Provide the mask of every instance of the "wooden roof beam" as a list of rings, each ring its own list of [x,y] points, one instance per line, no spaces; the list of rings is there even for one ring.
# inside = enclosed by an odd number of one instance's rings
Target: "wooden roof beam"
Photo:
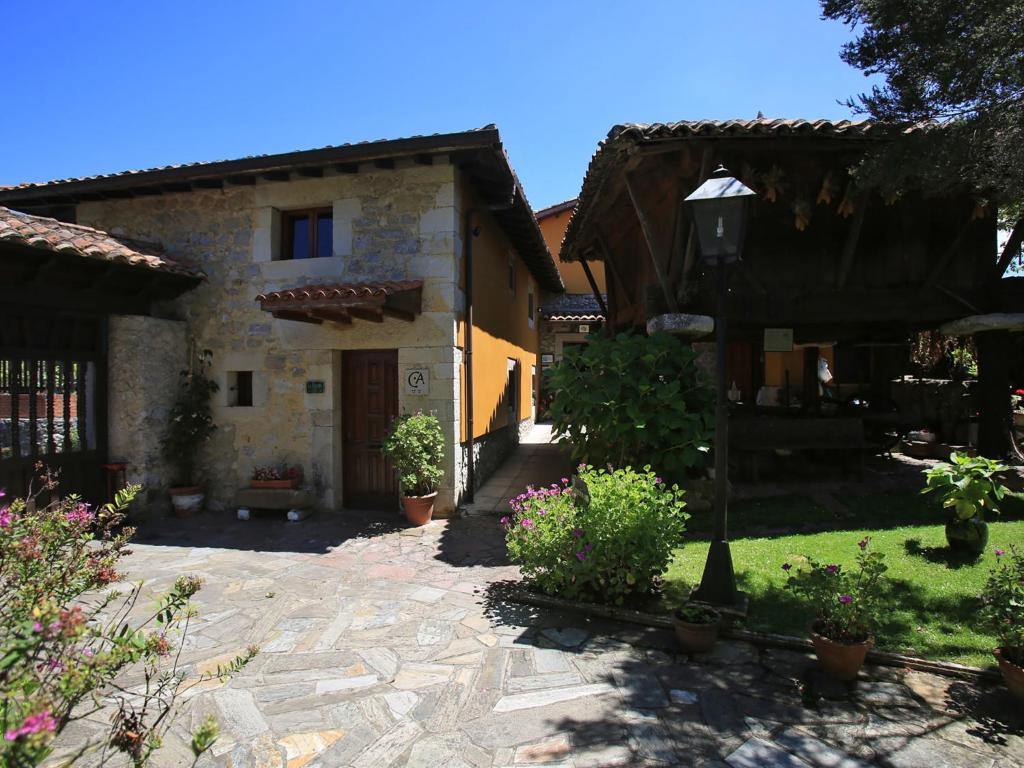
[[[844,242],[839,271],[837,275],[836,287],[842,289],[846,284],[853,264],[857,246],[868,206],[868,197],[861,194],[855,202],[856,209]]]
[[[305,312],[286,310],[278,310],[271,313],[274,318],[316,324],[322,324],[322,319],[316,318]]]
[[[299,176],[309,178],[322,178],[324,174],[324,169],[321,167],[306,167],[304,168],[299,168],[295,171]]]
[[[263,179],[269,181],[288,181],[290,178],[290,172],[285,170],[273,170],[271,171],[267,171],[260,174]]]
[[[381,323],[384,321],[383,308],[377,310],[355,307],[348,310],[348,314],[353,318],[365,320],[370,322]]]

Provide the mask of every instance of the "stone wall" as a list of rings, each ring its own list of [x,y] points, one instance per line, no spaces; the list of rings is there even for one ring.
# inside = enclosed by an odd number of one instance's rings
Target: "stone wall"
[[[167,415],[176,393],[179,372],[187,365],[187,330],[185,322],[142,316],[111,316],[109,320],[108,355],[109,378],[108,395],[108,436],[110,461],[128,463],[127,480],[144,485],[145,513],[160,513],[170,507],[166,492],[169,469],[162,456],[160,440],[167,422]]]
[[[210,502],[214,507],[230,504],[235,490],[247,482],[254,465],[280,462],[301,463],[322,507],[341,506],[340,405],[341,354],[346,349],[399,349],[399,381],[409,366],[428,366],[432,374],[427,396],[410,396],[399,386],[400,412],[434,411],[442,421],[448,445],[446,473],[438,504],[441,515],[453,509],[457,496],[455,463],[460,457],[458,413],[460,351],[456,347],[454,314],[461,299],[456,273],[457,223],[454,168],[442,161],[430,166],[402,165],[391,171],[362,166],[360,172],[286,182],[79,204],[78,222],[117,234],[162,243],[169,256],[196,263],[207,275],[206,282],[177,301],[160,308],[161,316],[185,320],[198,346],[213,351],[212,374],[222,386],[213,410],[218,427],[201,460],[208,471]],[[255,297],[260,293],[304,284],[385,279],[424,279],[423,312],[412,324],[390,318],[379,324],[357,320],[349,327],[328,323],[317,325],[278,320],[259,310]],[[325,205],[334,206],[334,255],[328,259],[274,261],[280,210]],[[231,406],[229,382],[232,371],[253,371],[253,407]],[[161,369],[165,357],[139,328],[136,366],[140,371]],[[324,394],[305,394],[306,380],[324,381]]]

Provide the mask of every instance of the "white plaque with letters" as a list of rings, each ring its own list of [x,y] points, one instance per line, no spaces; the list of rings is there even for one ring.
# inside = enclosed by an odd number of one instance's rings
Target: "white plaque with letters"
[[[420,368],[408,368],[405,373],[405,393],[408,395],[424,396],[429,394],[429,369],[425,367]]]

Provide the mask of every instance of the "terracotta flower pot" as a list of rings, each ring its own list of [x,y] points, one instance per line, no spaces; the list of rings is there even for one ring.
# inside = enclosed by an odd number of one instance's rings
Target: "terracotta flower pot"
[[[714,645],[717,639],[719,628],[719,623],[703,624],[694,624],[673,616],[675,632],[680,646],[685,653],[701,653],[709,651]]]
[[[1024,669],[1010,661],[1004,656],[1002,647],[994,650],[994,654],[1006,685],[1009,690],[1016,698],[1024,700]]]
[[[254,480],[250,480],[250,487],[256,489],[294,489],[297,485],[297,480],[293,479],[265,480]]]
[[[409,523],[415,526],[420,526],[424,525],[430,521],[432,517],[437,491],[433,493],[425,496],[402,496],[402,503],[405,514]]]
[[[180,518],[189,518],[202,510],[204,499],[204,494],[200,486],[183,486],[168,488],[175,515]]]
[[[860,643],[847,645],[833,641],[811,630],[811,640],[820,663],[825,672],[836,679],[847,682],[855,679],[864,663],[867,653],[873,645],[873,638],[869,638],[865,641]]]

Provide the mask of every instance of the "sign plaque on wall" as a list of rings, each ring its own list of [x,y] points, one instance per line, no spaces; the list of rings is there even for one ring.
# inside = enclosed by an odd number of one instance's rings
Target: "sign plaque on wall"
[[[305,388],[307,394],[323,394],[325,391],[325,385],[323,381],[306,381]]]
[[[554,354],[541,354],[541,360],[542,364],[550,364],[554,362]]]
[[[405,393],[408,395],[424,396],[429,394],[429,369],[425,367],[420,368],[408,368],[405,373]]]

